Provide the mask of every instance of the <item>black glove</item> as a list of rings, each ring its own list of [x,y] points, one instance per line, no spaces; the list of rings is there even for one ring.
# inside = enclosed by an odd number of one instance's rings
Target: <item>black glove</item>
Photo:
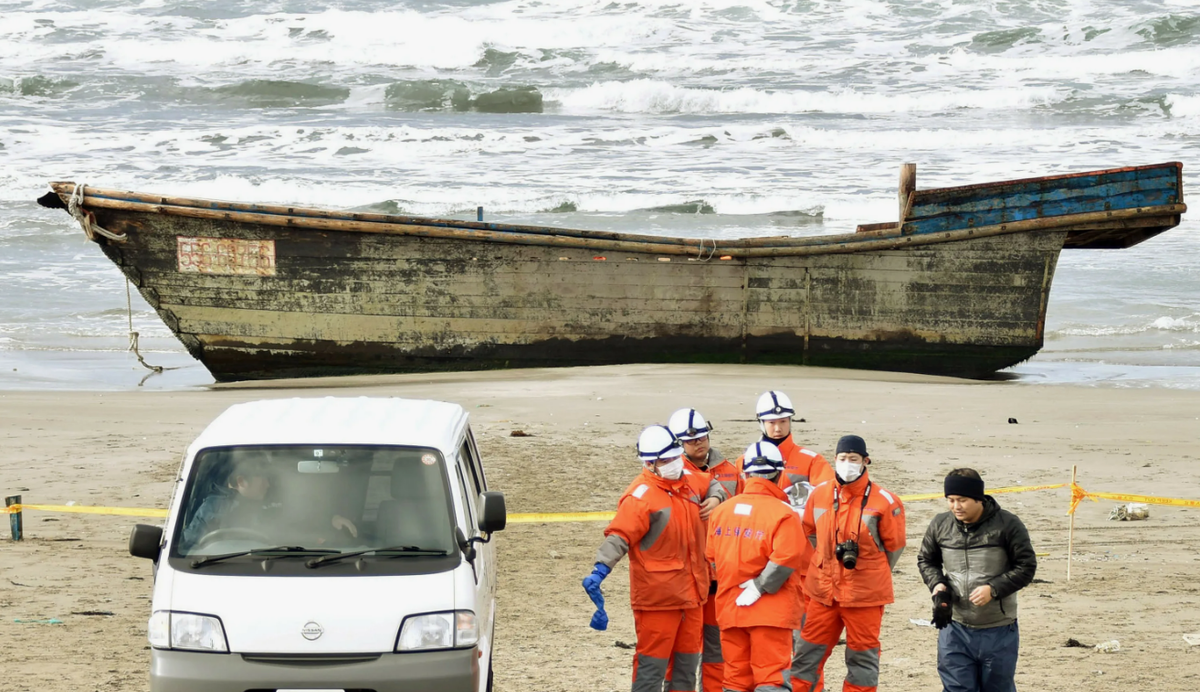
[[[952,619],[952,606],[951,608],[952,595],[950,589],[947,588],[932,595],[932,599],[934,604],[932,618],[932,624],[939,630],[943,629],[949,625]]]

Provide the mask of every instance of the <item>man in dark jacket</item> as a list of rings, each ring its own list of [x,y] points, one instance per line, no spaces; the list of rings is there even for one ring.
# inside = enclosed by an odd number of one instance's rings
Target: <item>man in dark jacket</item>
[[[963,468],[951,471],[944,480],[944,488],[950,510],[935,517],[927,529],[918,556],[918,567],[935,600],[934,621],[940,630],[938,641],[938,670],[945,692],[1015,692],[1014,679],[1019,646],[1016,593],[1031,582],[1036,572],[1036,558],[1026,527],[1016,515],[1001,509],[993,498],[984,494],[984,482],[976,470]]]

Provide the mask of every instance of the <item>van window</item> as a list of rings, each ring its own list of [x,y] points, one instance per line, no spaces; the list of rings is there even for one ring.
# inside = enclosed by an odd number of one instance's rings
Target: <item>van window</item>
[[[486,478],[484,474],[480,456],[472,433],[469,428],[467,431],[467,442],[470,455],[470,463],[476,482],[477,492],[481,493],[487,489]]]
[[[466,535],[472,535],[476,522],[475,516],[476,512],[476,494],[469,489],[463,468],[465,464],[458,464],[456,470],[456,475],[458,480],[460,495],[463,501],[466,516],[464,517],[465,523],[464,527]]]
[[[206,449],[195,458],[172,541],[171,556],[194,558],[269,547],[288,546],[328,552],[343,552],[402,546],[454,554],[457,550],[443,456],[429,447],[308,446],[234,447]]]
[[[482,492],[484,488],[480,472],[478,468],[477,456],[472,448],[469,438],[463,442],[459,450],[459,456],[462,461],[462,465],[466,468],[471,480],[471,484],[474,490],[473,495],[477,495]]]

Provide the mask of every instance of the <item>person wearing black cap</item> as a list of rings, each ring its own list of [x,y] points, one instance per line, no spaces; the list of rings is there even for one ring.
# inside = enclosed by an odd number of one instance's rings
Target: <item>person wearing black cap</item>
[[[863,438],[849,434],[838,441],[835,460],[835,480],[822,483],[812,490],[802,520],[803,531],[815,551],[804,584],[809,597],[803,625],[794,653],[791,673],[793,691],[808,692],[822,689],[821,677],[825,662],[845,630],[846,638],[844,692],[873,692],[878,686],[881,624],[885,605],[894,602],[892,573],[906,544],[904,507],[899,497],[872,482],[866,469],[871,462]]]
[[[918,567],[934,598],[934,622],[940,631],[938,638],[938,670],[945,692],[1015,692],[1014,679],[1019,647],[1016,593],[1032,581],[1036,572],[1036,556],[1026,528],[1017,516],[1001,508],[994,498],[985,494],[985,485],[979,473],[971,468],[954,469],[945,477],[944,490],[950,510],[935,517],[925,533],[918,557]]]

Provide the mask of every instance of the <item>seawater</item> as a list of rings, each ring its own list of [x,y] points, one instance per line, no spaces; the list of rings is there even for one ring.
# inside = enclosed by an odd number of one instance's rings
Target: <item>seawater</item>
[[[918,187],[936,187],[1176,160],[1184,162],[1186,195],[1200,179],[1200,12],[1187,0],[1119,3],[1080,0],[898,1],[612,0],[388,2],[366,0],[233,2],[77,0],[0,0],[0,388],[124,388],[137,386],[145,372],[126,350],[130,321],[123,278],[65,214],[33,204],[53,179],[185,196],[472,218],[478,205],[494,221],[716,238],[837,233],[895,217],[897,170],[904,161],[918,164]],[[1180,227],[1129,250],[1063,252],[1050,300],[1045,350],[1011,372],[1018,382],[1200,388],[1200,218],[1193,211]],[[180,387],[211,382],[134,291],[131,322],[148,362],[180,368],[147,379],[145,387]],[[476,98],[499,89],[531,89],[542,97],[541,113],[480,112]]]

